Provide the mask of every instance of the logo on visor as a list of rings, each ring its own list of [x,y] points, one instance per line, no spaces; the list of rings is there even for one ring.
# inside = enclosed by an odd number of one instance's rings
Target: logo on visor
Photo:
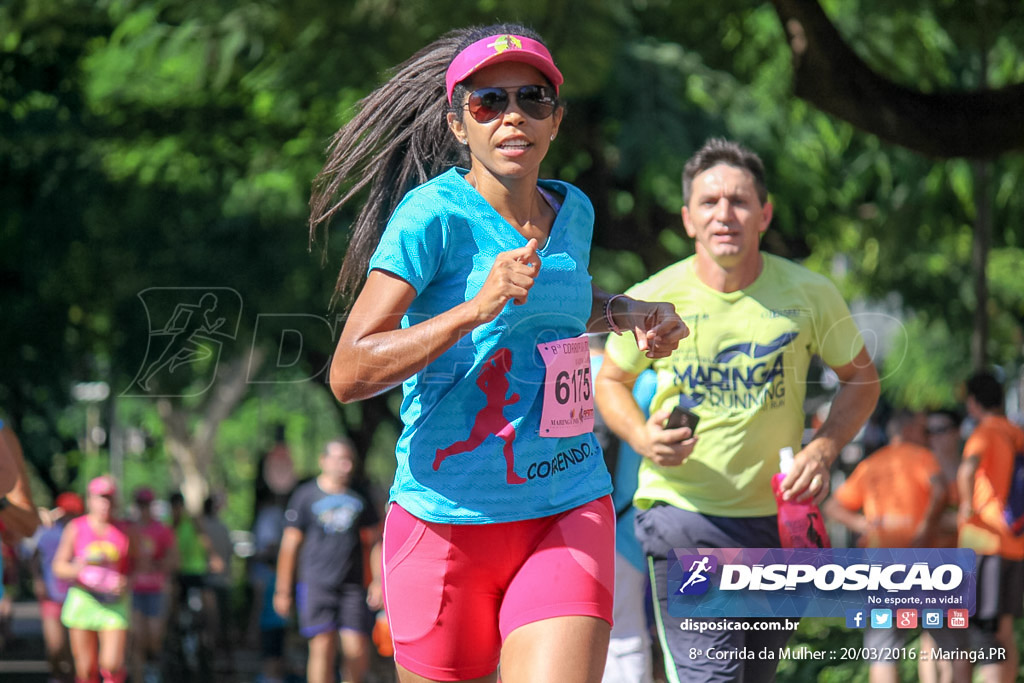
[[[687,555],[679,558],[680,566],[686,568],[686,573],[678,592],[681,595],[704,595],[709,589],[711,584],[709,575],[717,571],[718,567],[718,557],[711,555]]]
[[[494,42],[488,44],[487,47],[493,48],[496,54],[500,54],[505,51],[511,49],[522,49],[522,42],[517,37],[510,35],[503,35],[497,37]]]

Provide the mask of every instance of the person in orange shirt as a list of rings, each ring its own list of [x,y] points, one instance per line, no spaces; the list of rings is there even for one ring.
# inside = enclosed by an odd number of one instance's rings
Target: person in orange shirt
[[[975,550],[978,555],[977,574],[977,607],[975,615],[970,621],[971,637],[988,653],[990,647],[1005,647],[1006,659],[985,661],[978,667],[985,682],[1010,682],[1016,679],[1018,656],[1013,629],[1013,619],[1021,617],[1024,589],[1024,537],[1018,537],[1010,529],[1004,517],[1004,508],[1010,488],[1014,459],[1017,453],[1024,453],[1024,432],[1005,417],[1003,410],[1003,387],[991,373],[981,371],[967,380],[967,413],[978,424],[965,443],[962,462],[957,472],[957,484],[960,497],[958,546]]]
[[[858,546],[866,547],[930,547],[946,498],[946,481],[934,456],[927,446],[923,414],[901,411],[891,418],[887,426],[889,443],[862,461],[823,507],[826,515],[848,527],[859,536]]]
[[[937,537],[939,520],[945,507],[948,485],[937,460],[927,446],[925,415],[901,410],[889,420],[886,431],[890,442],[859,463],[849,478],[839,486],[822,508],[826,516],[848,527],[858,535],[858,545],[865,547],[930,547]],[[905,644],[909,631],[897,629],[868,629],[864,633],[864,646],[879,653],[896,652]],[[870,664],[869,675],[872,683],[895,683],[898,679],[898,663],[895,658],[880,658]]]

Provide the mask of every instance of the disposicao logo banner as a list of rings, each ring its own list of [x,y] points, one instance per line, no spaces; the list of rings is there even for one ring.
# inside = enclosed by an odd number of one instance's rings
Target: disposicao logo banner
[[[897,608],[916,608],[966,609],[970,615],[974,615],[976,594],[975,552],[967,549],[782,549],[778,548],[722,549],[684,548],[670,552],[667,582],[670,614],[676,617],[845,617],[848,609]]]

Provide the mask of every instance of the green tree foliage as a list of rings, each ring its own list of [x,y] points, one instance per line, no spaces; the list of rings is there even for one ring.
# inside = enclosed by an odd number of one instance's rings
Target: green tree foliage
[[[455,24],[521,19],[546,35],[566,76],[567,119],[544,173],[578,183],[594,201],[597,218],[592,272],[599,284],[616,292],[693,250],[680,231],[680,175],[685,158],[710,135],[742,139],[762,154],[768,168],[776,216],[764,246],[837,278],[848,297],[880,300],[898,292],[917,343],[888,375],[886,387],[894,401],[912,403],[924,396],[951,397],[977,304],[970,282],[971,237],[977,201],[970,161],[929,159],[869,135],[793,96],[793,67],[787,34],[772,3],[729,0],[699,7],[662,0],[602,3],[525,1],[511,10],[491,1],[410,3],[304,0],[285,4],[152,0],[11,0],[0,7],[0,306],[5,314],[0,342],[0,403],[24,433],[28,451],[53,489],[73,480],[78,461],[68,455],[66,468],[48,469],[55,454],[82,451],[69,388],[77,381],[103,379],[117,398],[131,386],[149,350],[153,325],[138,295],[153,287],[227,287],[242,299],[238,333],[222,349],[219,369],[250,370],[233,406],[244,413],[254,396],[268,406],[282,401],[253,382],[307,381],[319,390],[339,323],[326,306],[345,244],[346,215],[335,221],[323,268],[318,244],[310,254],[305,222],[309,183],[320,166],[325,142],[362,96],[385,78],[388,69]],[[822,3],[828,16],[859,58],[897,83],[923,91],[1011,86],[1024,80],[1020,55],[1022,21],[1011,0],[985,3],[981,15],[963,8],[975,3],[863,0]],[[1024,304],[1015,277],[1020,263],[1024,196],[1016,188],[1024,163],[1018,151],[990,161],[995,232],[990,269],[991,359],[1010,367],[1019,361]],[[236,430],[234,409],[211,421],[213,390],[165,400],[159,438],[176,419],[192,448],[202,440],[210,449],[205,474],[228,472],[232,456],[209,429]],[[386,396],[355,406],[333,407],[332,421],[372,454],[371,472],[388,477],[395,429],[395,398]],[[182,395],[204,387],[210,367],[195,363],[171,389]],[[259,372],[246,363],[255,348],[266,355]]]
[[[778,48],[787,39],[772,7],[745,3],[721,3],[707,13],[680,13],[670,3],[661,3],[645,15],[644,34],[696,52],[704,69],[691,75],[690,83],[702,83],[707,96],[687,94],[687,106],[704,106],[722,133],[747,141],[765,157],[776,210],[772,233],[766,235],[766,248],[807,261],[808,266],[839,278],[847,296],[881,300],[897,292],[909,313],[944,321],[950,336],[946,348],[966,348],[978,302],[971,280],[971,244],[979,197],[969,160],[927,158],[869,135],[791,95],[794,79],[790,55]],[[925,92],[965,92],[984,87],[1015,87],[1024,80],[1017,48],[1024,33],[1024,19],[1015,3],[925,3],[823,2],[841,37],[872,69],[904,87]],[[991,264],[1013,258],[1022,239],[1020,195],[1007,190],[1021,171],[1021,150],[1010,150],[988,163],[993,180],[989,197],[994,226]],[[991,361],[1013,367],[1019,364],[1021,315],[1012,280],[990,265],[991,293],[986,305],[994,328],[986,350]],[[940,394],[952,397],[954,380],[966,373],[967,356],[946,366],[914,344],[907,352],[929,368],[928,378],[938,378]],[[892,373],[886,386],[893,389],[905,384],[909,395],[933,394],[937,387],[917,384],[923,376]],[[902,402],[904,393],[889,394]],[[883,106],[870,100],[863,106]]]

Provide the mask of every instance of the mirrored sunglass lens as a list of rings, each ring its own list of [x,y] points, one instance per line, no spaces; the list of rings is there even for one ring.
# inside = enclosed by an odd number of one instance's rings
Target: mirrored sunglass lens
[[[469,110],[474,119],[480,122],[487,122],[497,117],[506,109],[508,102],[508,95],[504,90],[488,88],[476,91],[471,94],[469,100]]]
[[[547,88],[543,86],[531,85],[520,87],[517,93],[517,98],[521,100],[550,102],[553,98]]]
[[[555,107],[555,101],[547,87],[531,85],[533,86],[525,86],[519,89],[516,96],[518,104],[523,111],[533,118],[542,119],[549,117],[552,113]]]

